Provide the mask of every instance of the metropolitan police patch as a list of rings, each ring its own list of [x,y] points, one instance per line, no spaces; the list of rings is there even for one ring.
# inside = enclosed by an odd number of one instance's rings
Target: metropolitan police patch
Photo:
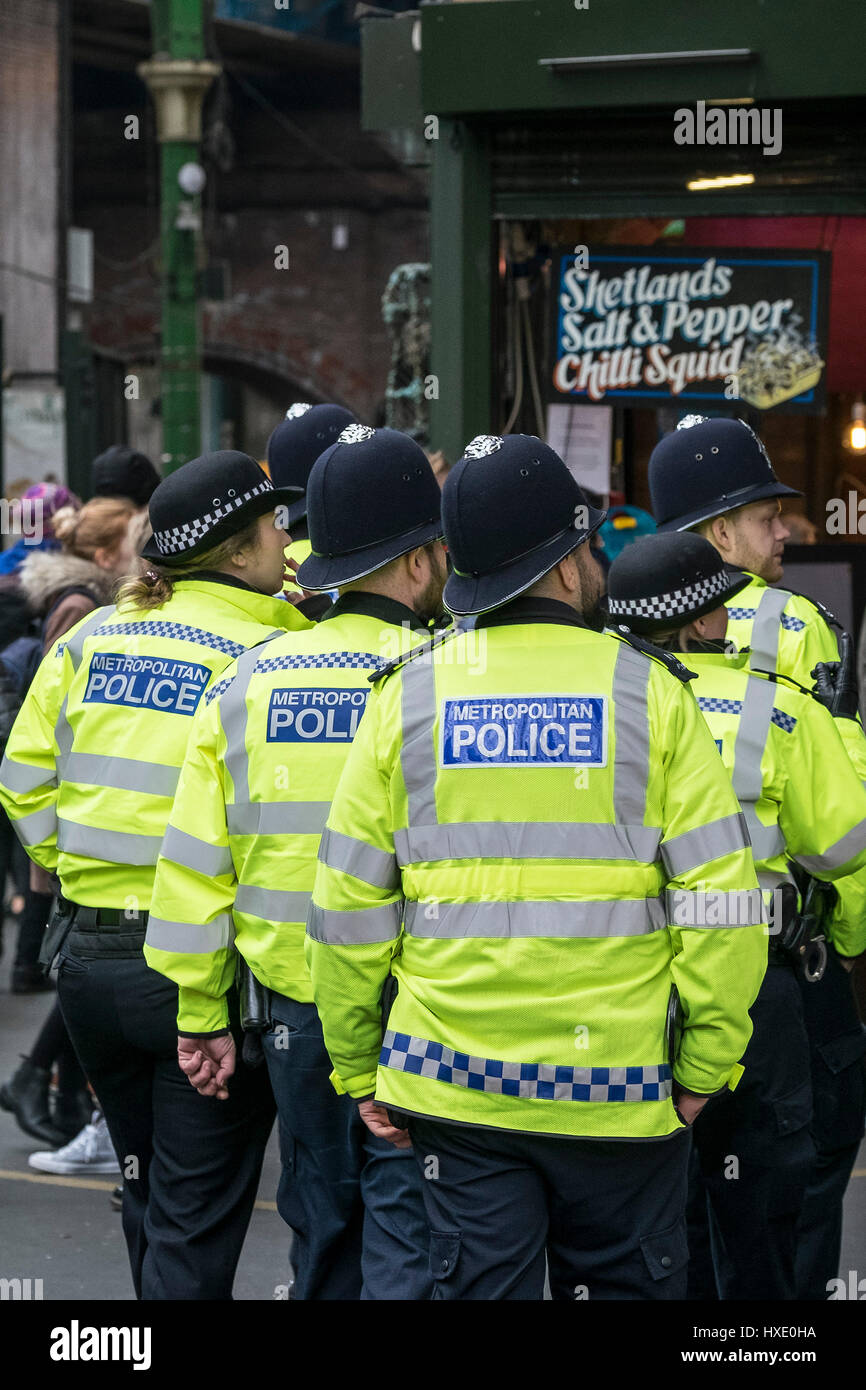
[[[518,766],[531,767],[569,766],[603,767],[607,759],[607,700],[604,696],[557,695],[504,695],[481,699],[444,699],[442,716],[440,759],[442,767]]]

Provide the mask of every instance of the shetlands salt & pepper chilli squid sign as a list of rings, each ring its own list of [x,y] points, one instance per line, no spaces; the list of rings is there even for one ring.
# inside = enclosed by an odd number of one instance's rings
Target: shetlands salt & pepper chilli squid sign
[[[741,399],[761,410],[819,412],[824,402],[830,256],[827,252],[702,250],[691,247],[668,253],[654,248],[577,248],[554,251],[557,297],[552,372],[549,378],[549,400],[640,404]]]

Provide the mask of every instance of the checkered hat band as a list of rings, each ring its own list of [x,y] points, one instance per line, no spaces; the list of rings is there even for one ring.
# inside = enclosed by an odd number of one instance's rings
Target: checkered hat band
[[[224,505],[190,522],[184,522],[181,526],[161,531],[155,531],[153,538],[162,555],[177,554],[188,550],[217,526],[219,522],[255,497],[273,489],[273,484],[269,479],[265,479],[252,489],[230,500]]]
[[[743,701],[739,700],[698,696],[697,701],[699,707],[703,712],[711,713],[742,714]],[[795,727],[798,719],[775,707],[771,714],[771,722],[785,731],[791,733]]]
[[[187,625],[163,621],[143,621],[137,622],[103,624],[96,628],[92,635],[128,635],[167,638],[184,641],[211,648],[233,658],[240,656],[246,649],[243,645],[213,633]]]
[[[691,611],[727,591],[731,587],[729,578],[723,571],[696,583],[661,595],[644,598],[620,600],[609,598],[608,603],[610,615],[646,618],[676,618]]]
[[[263,658],[256,662],[254,669],[256,673],[290,669],[327,669],[350,668],[372,670],[381,663],[383,657],[371,653],[342,651],[308,654],[294,654]]]
[[[440,1043],[388,1030],[384,1037],[378,1065],[431,1079],[491,1093],[525,1099],[587,1101],[591,1102],[665,1100],[672,1094],[672,1074],[670,1065],[579,1068],[549,1064],[511,1062],[480,1058],[457,1052]]]

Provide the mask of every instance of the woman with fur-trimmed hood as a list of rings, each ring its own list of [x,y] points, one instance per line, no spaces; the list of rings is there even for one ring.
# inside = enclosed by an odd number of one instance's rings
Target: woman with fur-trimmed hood
[[[42,618],[43,652],[47,652],[59,636],[96,608],[111,601],[114,586],[121,577],[139,569],[136,548],[141,528],[132,524],[139,514],[127,499],[98,497],[87,503],[79,511],[66,506],[53,517],[54,536],[62,544],[58,551],[34,550],[26,557],[18,573],[20,586],[32,610]]]

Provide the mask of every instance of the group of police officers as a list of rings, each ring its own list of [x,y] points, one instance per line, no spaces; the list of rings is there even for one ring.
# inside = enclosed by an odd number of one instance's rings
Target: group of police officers
[[[439,489],[424,451],[405,434],[363,426],[339,406],[293,406],[268,442],[269,475],[240,452],[205,454],[163,480],[151,499],[146,572],[63,637],[45,657],[16,722],[0,770],[0,798],[30,856],[60,879],[44,957],[57,957],[61,1008],[124,1170],[123,1222],[137,1296],[148,1299],[229,1299],[275,1113],[280,1137],[279,1211],[291,1229],[295,1299],[541,1299],[631,1299],[824,1297],[839,1265],[842,1199],[864,1127],[864,1042],[848,971],[866,945],[866,758],[848,639],[814,603],[781,588],[781,484],[760,441],[741,420],[688,418],[653,451],[649,480],[659,533],[625,549],[604,581],[591,541],[603,521],[553,450],[535,436],[478,436]]]

